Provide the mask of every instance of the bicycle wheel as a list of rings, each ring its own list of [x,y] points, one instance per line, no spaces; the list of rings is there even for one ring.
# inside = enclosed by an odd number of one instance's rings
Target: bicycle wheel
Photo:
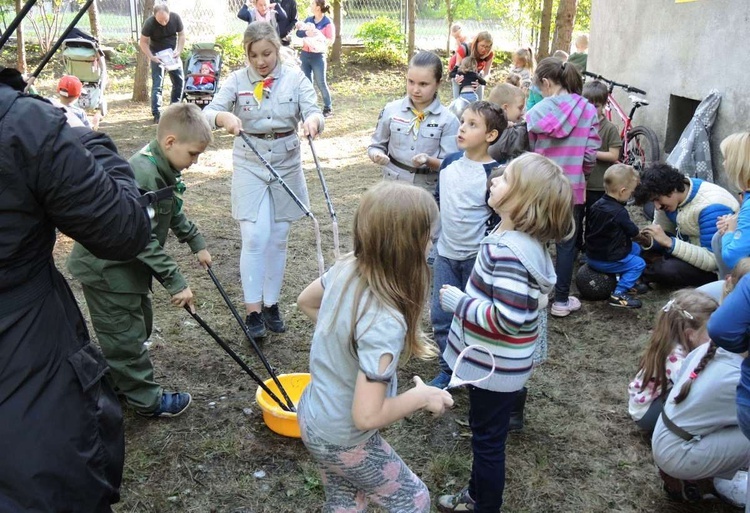
[[[660,161],[660,151],[658,138],[654,131],[647,127],[643,126],[636,126],[631,129],[627,136],[628,140],[627,147],[623,146],[620,160],[624,163],[633,166],[640,174],[647,164]]]

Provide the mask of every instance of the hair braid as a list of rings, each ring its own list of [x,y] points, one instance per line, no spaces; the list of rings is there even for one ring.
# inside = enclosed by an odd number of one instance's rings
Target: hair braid
[[[711,340],[706,354],[701,359],[698,364],[691,373],[690,377],[683,385],[678,395],[674,399],[675,404],[679,404],[686,398],[690,391],[692,384],[697,377],[704,369],[707,364],[714,358],[717,348],[716,344]]]

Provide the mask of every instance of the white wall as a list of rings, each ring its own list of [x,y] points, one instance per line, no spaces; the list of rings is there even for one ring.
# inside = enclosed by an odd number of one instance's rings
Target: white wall
[[[724,182],[718,143],[732,132],[750,130],[750,0],[702,0],[679,4],[672,0],[592,0],[591,28],[588,70],[647,91],[651,105],[641,109],[635,114],[635,124],[643,124],[655,130],[663,147],[665,137],[670,94],[702,100],[712,88],[718,89],[723,97],[712,135],[712,151],[717,181]],[[622,94],[616,97],[623,106],[630,105],[627,97]]]

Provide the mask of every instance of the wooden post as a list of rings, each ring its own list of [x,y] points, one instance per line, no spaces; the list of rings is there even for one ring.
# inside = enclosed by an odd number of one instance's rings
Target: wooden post
[[[139,48],[135,75],[134,80],[132,100],[136,102],[149,102],[149,86],[148,82],[150,75],[150,63],[148,59]],[[154,0],[145,0],[143,8],[142,19],[143,22],[153,14]]]
[[[552,14],[553,0],[543,0],[541,16],[541,23],[539,33],[539,40],[536,57],[537,61],[549,56],[549,41],[551,26],[551,18]]]
[[[27,63],[25,47],[25,36],[23,28],[23,23],[20,23],[16,30],[17,61],[17,69],[23,74],[27,74]],[[20,12],[23,7],[23,3],[22,0],[15,0],[16,15]]]
[[[90,7],[88,12],[91,31],[93,36],[98,39],[100,43],[103,43],[100,19],[99,15],[98,4],[97,0],[95,0]]]

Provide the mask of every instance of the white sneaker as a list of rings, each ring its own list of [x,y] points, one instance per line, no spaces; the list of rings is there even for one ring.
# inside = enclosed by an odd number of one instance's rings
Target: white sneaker
[[[748,480],[748,471],[741,470],[737,472],[732,480],[719,478],[713,478],[713,484],[716,492],[719,497],[726,502],[736,507],[744,508],[746,503]]]

